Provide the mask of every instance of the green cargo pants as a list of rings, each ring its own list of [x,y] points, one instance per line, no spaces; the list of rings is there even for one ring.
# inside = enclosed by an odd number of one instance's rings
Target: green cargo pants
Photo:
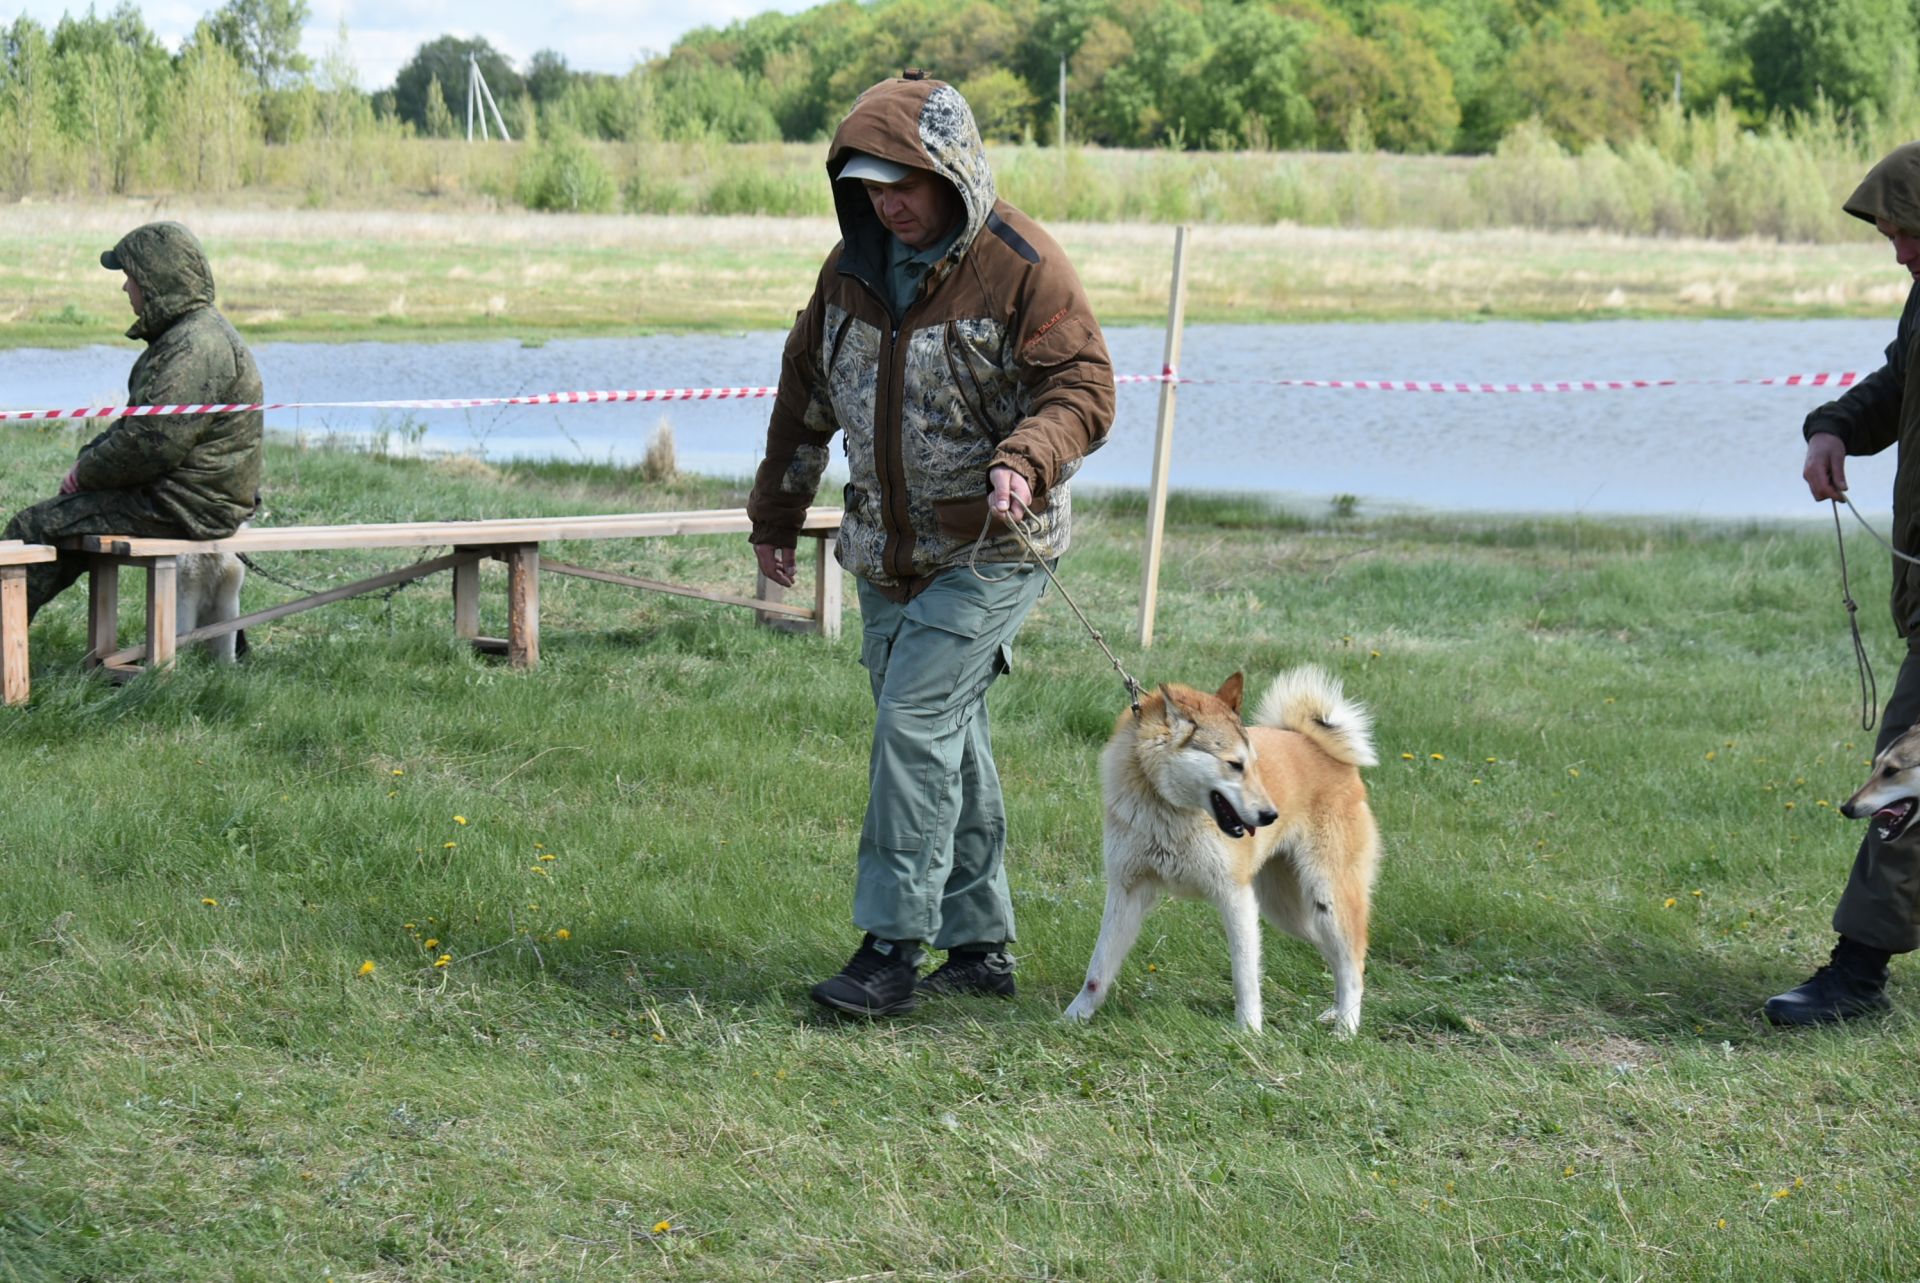
[[[1875,948],[1901,954],[1920,948],[1920,822],[1891,842],[1879,841],[1870,821],[1867,834],[1860,843],[1847,883],[1833,915],[1833,927],[1838,933]],[[1909,647],[1884,712],[1875,749],[1876,754],[1920,720],[1920,639],[1909,638]]]
[[[906,606],[894,603],[862,581],[858,585],[863,624],[861,663],[868,669],[877,710],[870,764],[870,795],[859,845],[854,925],[882,939],[920,940],[937,948],[1014,939],[1014,921],[1004,866],[1006,823],[1000,783],[992,756],[985,695],[997,675],[1010,669],[1011,641],[1047,583],[1041,567],[992,565],[980,570],[1006,580],[988,584],[963,567],[942,573]]]
[[[155,537],[191,537],[178,523],[161,513],[142,490],[118,489],[80,492],[45,500],[18,511],[8,522],[0,538],[45,544],[61,538],[92,534],[120,534]],[[57,560],[27,567],[27,612],[29,620],[49,601],[74,583],[87,567],[86,554],[62,552]]]

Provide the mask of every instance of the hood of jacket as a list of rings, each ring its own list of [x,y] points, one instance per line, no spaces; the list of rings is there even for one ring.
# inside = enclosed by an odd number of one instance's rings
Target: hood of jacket
[[[1910,232],[1920,232],[1920,142],[1904,144],[1891,152],[1873,167],[1843,206],[1845,212],[1870,223],[1883,219],[1897,228]]]
[[[109,267],[109,257],[137,283],[143,297],[137,322],[127,331],[127,338],[152,341],[189,312],[215,303],[215,289],[211,269],[200,243],[190,230],[178,222],[165,221],[143,225],[127,233],[101,261]]]
[[[997,194],[980,135],[968,104],[957,90],[942,81],[916,77],[885,80],[864,91],[837,129],[828,150],[827,165],[844,246],[840,267],[874,284],[883,274],[888,237],[859,181],[838,181],[838,175],[854,151],[913,168],[931,171],[955,187],[964,205],[964,225],[948,255],[929,274],[930,288],[956,267],[993,210]]]

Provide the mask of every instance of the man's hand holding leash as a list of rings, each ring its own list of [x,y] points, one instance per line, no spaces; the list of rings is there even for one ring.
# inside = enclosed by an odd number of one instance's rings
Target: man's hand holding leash
[[[1847,450],[1840,437],[1828,432],[1816,432],[1808,441],[1803,471],[1803,476],[1815,501],[1824,501],[1844,499],[1847,486],[1844,466]]]
[[[1010,523],[1023,519],[1030,509],[1032,498],[1030,486],[1023,476],[1004,464],[989,469],[991,489],[989,504],[992,511]]]

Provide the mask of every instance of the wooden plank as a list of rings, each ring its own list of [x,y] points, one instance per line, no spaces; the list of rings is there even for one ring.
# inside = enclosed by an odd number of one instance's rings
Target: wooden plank
[[[147,596],[145,613],[147,634],[148,668],[168,668],[175,660],[177,621],[177,560],[172,557],[156,557],[147,564]]]
[[[251,627],[395,584],[421,578],[465,562],[477,561],[482,554],[469,552],[450,554],[410,565],[363,580],[181,634],[175,640],[178,645],[185,645],[244,628]],[[146,646],[140,645],[100,656],[96,664],[122,666],[145,659]]]
[[[577,566],[541,557],[542,572],[567,575],[722,604],[749,607],[765,613],[806,620],[813,619],[813,611],[806,606],[768,601],[715,591],[684,586],[630,575],[620,572]]]
[[[0,566],[21,566],[52,561],[57,558],[59,550],[51,545],[30,544],[15,540],[11,541],[0,541]]]
[[[95,555],[89,558],[88,652],[83,665],[89,669],[106,662],[106,656],[116,648],[118,636],[118,585],[119,563],[107,557]]]
[[[259,552],[448,545],[472,547],[548,542],[749,532],[752,524],[743,508],[689,512],[465,521],[249,528],[225,539],[203,541],[110,535],[83,536],[63,543],[86,551],[129,557],[179,555],[190,552]],[[815,508],[807,511],[801,533],[811,536],[837,532],[841,509]]]
[[[26,609],[26,571],[18,566],[0,566],[0,704],[14,705],[26,702],[29,697],[28,632]]]
[[[540,560],[538,543],[529,543],[512,547],[506,555],[509,579],[508,590],[508,659],[511,667],[529,670],[537,665],[539,660],[539,582]]]

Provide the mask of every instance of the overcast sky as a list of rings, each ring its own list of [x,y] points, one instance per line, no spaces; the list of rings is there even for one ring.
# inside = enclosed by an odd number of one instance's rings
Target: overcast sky
[[[649,54],[665,52],[679,35],[698,26],[717,26],[767,10],[796,12],[820,0],[703,0],[699,5],[659,0],[337,0],[308,0],[310,18],[302,50],[317,61],[335,41],[341,20],[348,25],[349,48],[364,88],[384,88],[420,45],[443,34],[481,36],[524,69],[528,57],[544,47],[559,50],[574,69],[620,73]],[[148,25],[173,50],[201,19],[224,0],[135,0]],[[51,28],[64,13],[85,14],[88,0],[0,0],[0,12],[7,22],[24,12]],[[104,15],[117,6],[119,0],[93,0],[94,12]]]

